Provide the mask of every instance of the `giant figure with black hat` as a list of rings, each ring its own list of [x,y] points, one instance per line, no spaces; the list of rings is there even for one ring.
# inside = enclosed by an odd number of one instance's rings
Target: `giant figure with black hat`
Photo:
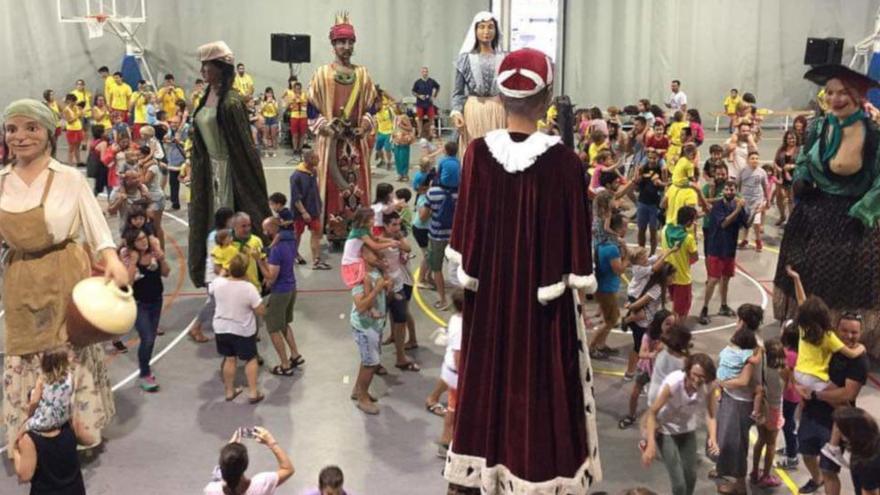
[[[880,341],[874,332],[880,331],[880,167],[880,129],[866,114],[863,108],[868,89],[880,87],[878,82],[842,65],[824,65],[811,69],[803,77],[817,84],[824,85],[828,113],[810,123],[805,142],[797,159],[793,182],[795,206],[784,233],[777,268],[773,298],[775,317],[781,320],[794,317],[797,305],[793,283],[786,273],[786,267],[791,266],[799,273],[806,292],[821,297],[832,310],[834,322],[844,312],[858,312],[861,316],[870,354],[880,356]]]
[[[538,132],[536,122],[544,115],[552,95],[553,69],[550,59],[538,50],[524,49],[508,54],[498,68],[497,82],[507,116],[507,128],[493,131],[471,142],[464,155],[460,190],[447,257],[460,266],[456,274],[464,287],[463,330],[455,430],[444,471],[451,493],[517,494],[586,494],[590,485],[601,478],[591,371],[584,325],[578,314],[579,293],[595,291],[590,245],[590,216],[585,179],[578,157],[556,137]]]

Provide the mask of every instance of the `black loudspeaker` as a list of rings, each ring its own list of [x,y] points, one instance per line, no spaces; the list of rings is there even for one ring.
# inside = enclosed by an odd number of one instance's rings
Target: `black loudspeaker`
[[[310,36],[298,34],[271,33],[271,60],[284,63],[310,63]]]
[[[808,38],[805,51],[804,64],[814,66],[818,65],[837,64],[841,64],[843,49],[843,44],[844,40],[841,38]]]

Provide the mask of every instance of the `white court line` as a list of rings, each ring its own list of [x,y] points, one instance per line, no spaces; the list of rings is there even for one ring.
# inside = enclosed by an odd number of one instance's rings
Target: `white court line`
[[[150,361],[150,365],[155,364],[188,335],[189,331],[196,322],[197,318],[196,316],[184,329],[178,336],[162,349],[159,353],[154,355]],[[115,392],[135,379],[139,376],[139,370],[136,370],[111,387],[111,391]],[[174,215],[166,212],[164,215],[189,228],[189,223]],[[0,455],[7,451],[8,446],[3,446],[0,450]],[[5,310],[0,310],[0,318],[5,312]],[[185,274],[180,275],[185,277]]]

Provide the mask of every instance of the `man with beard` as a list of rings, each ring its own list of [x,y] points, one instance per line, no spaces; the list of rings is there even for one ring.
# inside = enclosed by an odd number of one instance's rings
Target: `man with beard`
[[[708,279],[705,292],[704,303],[699,318],[699,323],[704,325],[709,323],[708,310],[708,305],[720,280],[721,306],[719,313],[722,316],[735,316],[734,311],[728,306],[727,301],[729,282],[735,271],[735,258],[737,247],[737,238],[739,229],[747,225],[748,218],[744,208],[745,204],[742,198],[736,198],[736,183],[728,179],[724,184],[722,198],[713,204],[709,217],[709,228],[705,239],[706,247]]]
[[[248,99],[252,98],[254,93],[254,82],[252,76],[245,71],[245,65],[242,63],[238,63],[236,67],[236,73],[232,87],[241,94],[243,98]]]
[[[308,114],[311,128],[316,137],[316,151],[319,157],[318,181],[323,209],[320,220],[322,225],[329,224],[328,241],[342,243],[348,235],[344,225],[342,192],[351,189],[352,182],[358,190],[365,191],[364,204],[370,204],[369,193],[371,187],[370,148],[367,137],[375,125],[374,113],[379,100],[376,88],[365,67],[352,64],[351,59],[356,39],[355,32],[347,14],[337,15],[336,22],[328,34],[335,53],[335,61],[318,68],[312,78],[309,88],[309,101]]]

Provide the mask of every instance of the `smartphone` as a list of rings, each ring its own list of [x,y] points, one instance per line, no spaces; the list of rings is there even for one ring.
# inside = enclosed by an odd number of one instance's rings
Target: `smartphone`
[[[240,428],[239,429],[239,433],[241,438],[255,438],[257,437],[256,432],[256,428],[254,427],[249,428],[247,427],[242,427]]]

